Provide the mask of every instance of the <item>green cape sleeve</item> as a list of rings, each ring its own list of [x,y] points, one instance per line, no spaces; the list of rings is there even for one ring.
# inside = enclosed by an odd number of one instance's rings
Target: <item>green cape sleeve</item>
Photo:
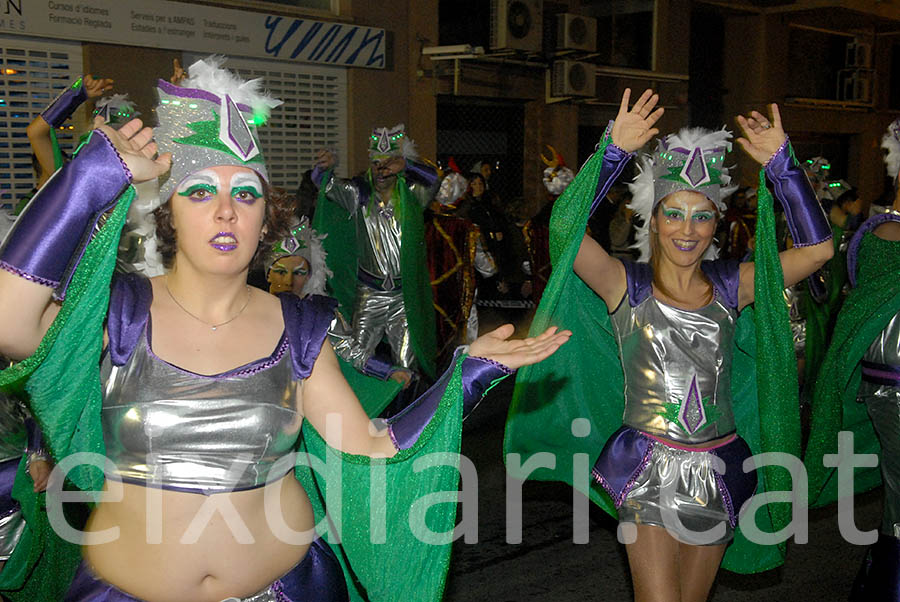
[[[461,368],[463,357],[459,357],[437,412],[413,447],[399,452],[392,458],[379,460],[340,452],[328,446],[308,422],[304,422],[301,455],[295,473],[310,497],[320,529],[334,549],[343,567],[353,601],[441,601],[449,563],[458,498],[462,395]]]
[[[43,431],[45,442],[57,463],[75,452],[105,453],[100,423],[101,394],[99,376],[99,363],[103,340],[103,322],[107,312],[110,282],[114,268],[120,233],[135,190],[130,187],[124,194],[106,223],[88,245],[69,286],[66,298],[57,317],[32,356],[0,372],[0,387],[7,391],[27,391],[31,412]],[[45,494],[35,494],[22,462],[13,489],[13,497],[20,502],[26,521],[25,533],[0,574],[0,589],[8,599],[27,601],[61,599],[80,561],[80,546],[62,541],[49,525],[45,508]],[[103,483],[102,472],[83,466],[69,472],[68,477],[72,485],[82,490],[99,491]]]
[[[847,431],[854,433],[855,453],[880,453],[880,447],[864,404],[855,402],[860,381],[860,361],[870,345],[900,309],[900,252],[900,243],[881,239],[868,232],[861,241],[858,258],[859,272],[857,283],[845,300],[836,322],[832,339],[821,368],[814,392],[810,436],[805,458],[809,481],[811,505],[820,506],[836,501],[838,497],[836,469],[823,466],[823,455],[837,453],[838,432]],[[854,471],[854,487],[857,492],[873,488],[881,482],[879,468],[873,467]]]

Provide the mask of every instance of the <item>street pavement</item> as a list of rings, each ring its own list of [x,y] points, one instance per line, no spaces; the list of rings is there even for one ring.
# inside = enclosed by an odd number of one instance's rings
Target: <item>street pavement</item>
[[[560,483],[526,482],[524,486],[522,544],[506,544],[506,477],[501,455],[503,430],[512,382],[506,382],[494,389],[465,424],[462,451],[477,468],[479,502],[477,543],[455,542],[444,600],[450,602],[493,602],[628,601],[633,599],[624,548],[616,539],[616,521],[591,505],[589,544],[573,544],[572,488]],[[739,575],[721,570],[710,599],[715,602],[793,602],[845,600],[866,549],[846,543],[839,533],[836,507],[810,511],[809,544],[791,544],[784,567],[757,575]],[[857,497],[855,501],[855,523],[860,530],[876,529],[880,521],[881,489]]]

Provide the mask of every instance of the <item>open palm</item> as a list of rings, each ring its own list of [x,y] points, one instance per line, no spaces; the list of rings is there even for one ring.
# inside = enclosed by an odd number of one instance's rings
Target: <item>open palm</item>
[[[524,339],[510,339],[515,329],[511,324],[507,324],[479,337],[470,345],[469,354],[474,357],[480,357],[495,361],[511,369],[537,363],[550,356],[563,344],[571,337],[571,331],[558,331],[556,327],[551,327],[536,337],[531,337]]]
[[[660,132],[653,126],[664,113],[663,107],[656,107],[660,97],[650,89],[646,90],[629,110],[629,104],[631,92],[630,88],[625,88],[619,110],[611,131],[612,141],[618,147],[628,152],[633,152],[639,149],[654,136]]]

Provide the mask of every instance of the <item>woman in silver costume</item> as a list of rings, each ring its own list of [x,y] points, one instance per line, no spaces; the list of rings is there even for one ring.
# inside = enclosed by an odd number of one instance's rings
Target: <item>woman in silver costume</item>
[[[625,375],[624,425],[610,437],[592,473],[617,504],[637,601],[693,602],[706,600],[728,542],[732,539],[741,492],[753,493],[755,483],[733,486],[717,475],[716,462],[723,459],[731,474],[740,473],[740,462],[750,451],[736,434],[730,389],[732,342],[737,314],[754,300],[754,264],[703,260],[714,256],[713,235],[725,208],[722,198],[731,192],[722,160],[730,145],[728,131],[706,132],[696,128],[665,137],[652,157],[644,157],[634,185],[632,207],[646,219],[637,240],[645,243],[640,264],[614,258],[591,238],[585,235],[574,264],[575,273],[607,304]],[[797,246],[780,254],[786,285],[806,277],[831,257],[830,229],[804,175],[791,161],[777,106],[772,104],[770,119],[755,111],[737,118],[744,136],[737,141],[754,160],[766,166],[767,173],[798,229],[793,230]],[[627,161],[659,131],[653,127],[664,111],[657,107],[658,96],[648,89],[629,109],[630,91],[626,90],[603,159],[595,202],[595,208]]]
[[[39,192],[0,250],[0,348],[13,359],[32,355],[61,309],[52,295],[65,296],[72,262],[98,215],[110,208],[131,183],[159,178],[163,212],[157,214],[163,257],[168,271],[149,280],[134,275],[115,281],[104,334],[102,422],[107,454],[121,482],[119,499],[101,499],[87,523],[82,562],[66,600],[175,602],[346,600],[349,596],[336,558],[320,542],[298,543],[282,536],[284,530],[311,533],[315,522],[309,495],[291,473],[280,475],[275,462],[296,447],[302,422],[307,419],[333,447],[352,454],[391,457],[414,444],[431,413],[407,414],[388,424],[388,437],[375,432],[341,373],[331,345],[324,343],[334,304],[322,296],[291,302],[246,285],[250,261],[279,237],[276,200],[272,198],[253,120],[274,102],[214,64],[197,61],[181,88],[160,80],[157,133],[135,120],[117,131],[105,126],[92,132],[76,157]],[[468,360],[502,373],[550,355],[571,334],[548,332],[534,339],[510,342],[511,327],[504,327],[472,343]],[[269,483],[279,487],[274,511],[266,495]],[[325,428],[326,415],[340,416],[339,428]],[[416,409],[429,410],[427,398]]]

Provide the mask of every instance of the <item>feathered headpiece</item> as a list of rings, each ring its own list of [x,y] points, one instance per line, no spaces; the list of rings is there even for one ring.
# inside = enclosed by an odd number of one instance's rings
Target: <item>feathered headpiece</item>
[[[900,117],[889,125],[887,133],[883,136],[881,147],[887,151],[885,158],[888,173],[892,180],[896,180],[900,171]]]
[[[225,57],[211,57],[196,62],[189,67],[189,77],[178,86],[160,79],[157,86],[160,102],[156,109],[159,124],[153,131],[160,152],[173,152],[172,170],[160,180],[161,199],[167,200],[181,181],[194,172],[212,166],[231,165],[247,167],[257,172],[263,180],[269,181],[256,128],[265,123],[271,109],[280,105],[281,101],[268,96],[262,89],[261,79],[245,81],[221,66]]]
[[[269,181],[261,152],[256,127],[264,123],[271,109],[282,103],[261,92],[261,80],[257,79],[246,82],[222,67],[226,57],[214,56],[199,60],[189,67],[189,76],[179,87],[159,79],[157,91],[161,100],[156,109],[159,125],[153,129],[160,153],[169,152],[173,154],[171,170],[157,181],[137,185],[138,194],[129,211],[128,224],[141,239],[143,259],[132,267],[150,277],[164,273],[163,262],[158,252],[154,221],[150,213],[170,198],[176,187],[184,178],[199,170],[220,165],[235,165],[247,167],[257,172],[263,180]]]
[[[298,225],[292,229],[289,235],[273,245],[267,264],[269,269],[279,259],[289,256],[300,256],[307,260],[309,267],[309,277],[301,292],[301,297],[310,294],[325,294],[326,280],[334,275],[326,263],[327,254],[324,249],[322,242],[328,234],[320,235],[310,227],[308,217],[304,216]]]
[[[140,112],[136,110],[134,105],[128,98],[128,94],[115,94],[113,95],[104,97],[97,101],[93,114],[95,116],[101,116],[107,124],[116,129],[132,119],[140,115]]]
[[[569,167],[567,167],[563,158],[553,146],[547,145],[553,155],[553,159],[549,159],[541,153],[541,159],[547,167],[543,170],[543,176],[542,180],[545,187],[552,195],[557,196],[561,195],[574,178],[575,174]]]
[[[724,164],[724,156],[731,148],[732,133],[725,129],[713,131],[702,128],[683,128],[676,134],[670,134],[658,142],[657,150],[651,155],[642,156],[639,165],[639,173],[628,187],[633,197],[628,207],[641,217],[644,225],[637,233],[634,247],[640,251],[640,261],[646,261],[650,258],[649,229],[650,218],[659,201],[668,195],[681,190],[696,191],[710,199],[721,214],[728,208],[724,200],[738,188],[731,184],[731,178]],[[716,246],[711,244],[704,257],[709,259],[717,257]]]
[[[414,159],[418,157],[415,143],[405,135],[405,125],[401,123],[389,129],[386,127],[374,128],[370,136],[369,153],[370,161],[396,157],[402,157],[406,159]]]

